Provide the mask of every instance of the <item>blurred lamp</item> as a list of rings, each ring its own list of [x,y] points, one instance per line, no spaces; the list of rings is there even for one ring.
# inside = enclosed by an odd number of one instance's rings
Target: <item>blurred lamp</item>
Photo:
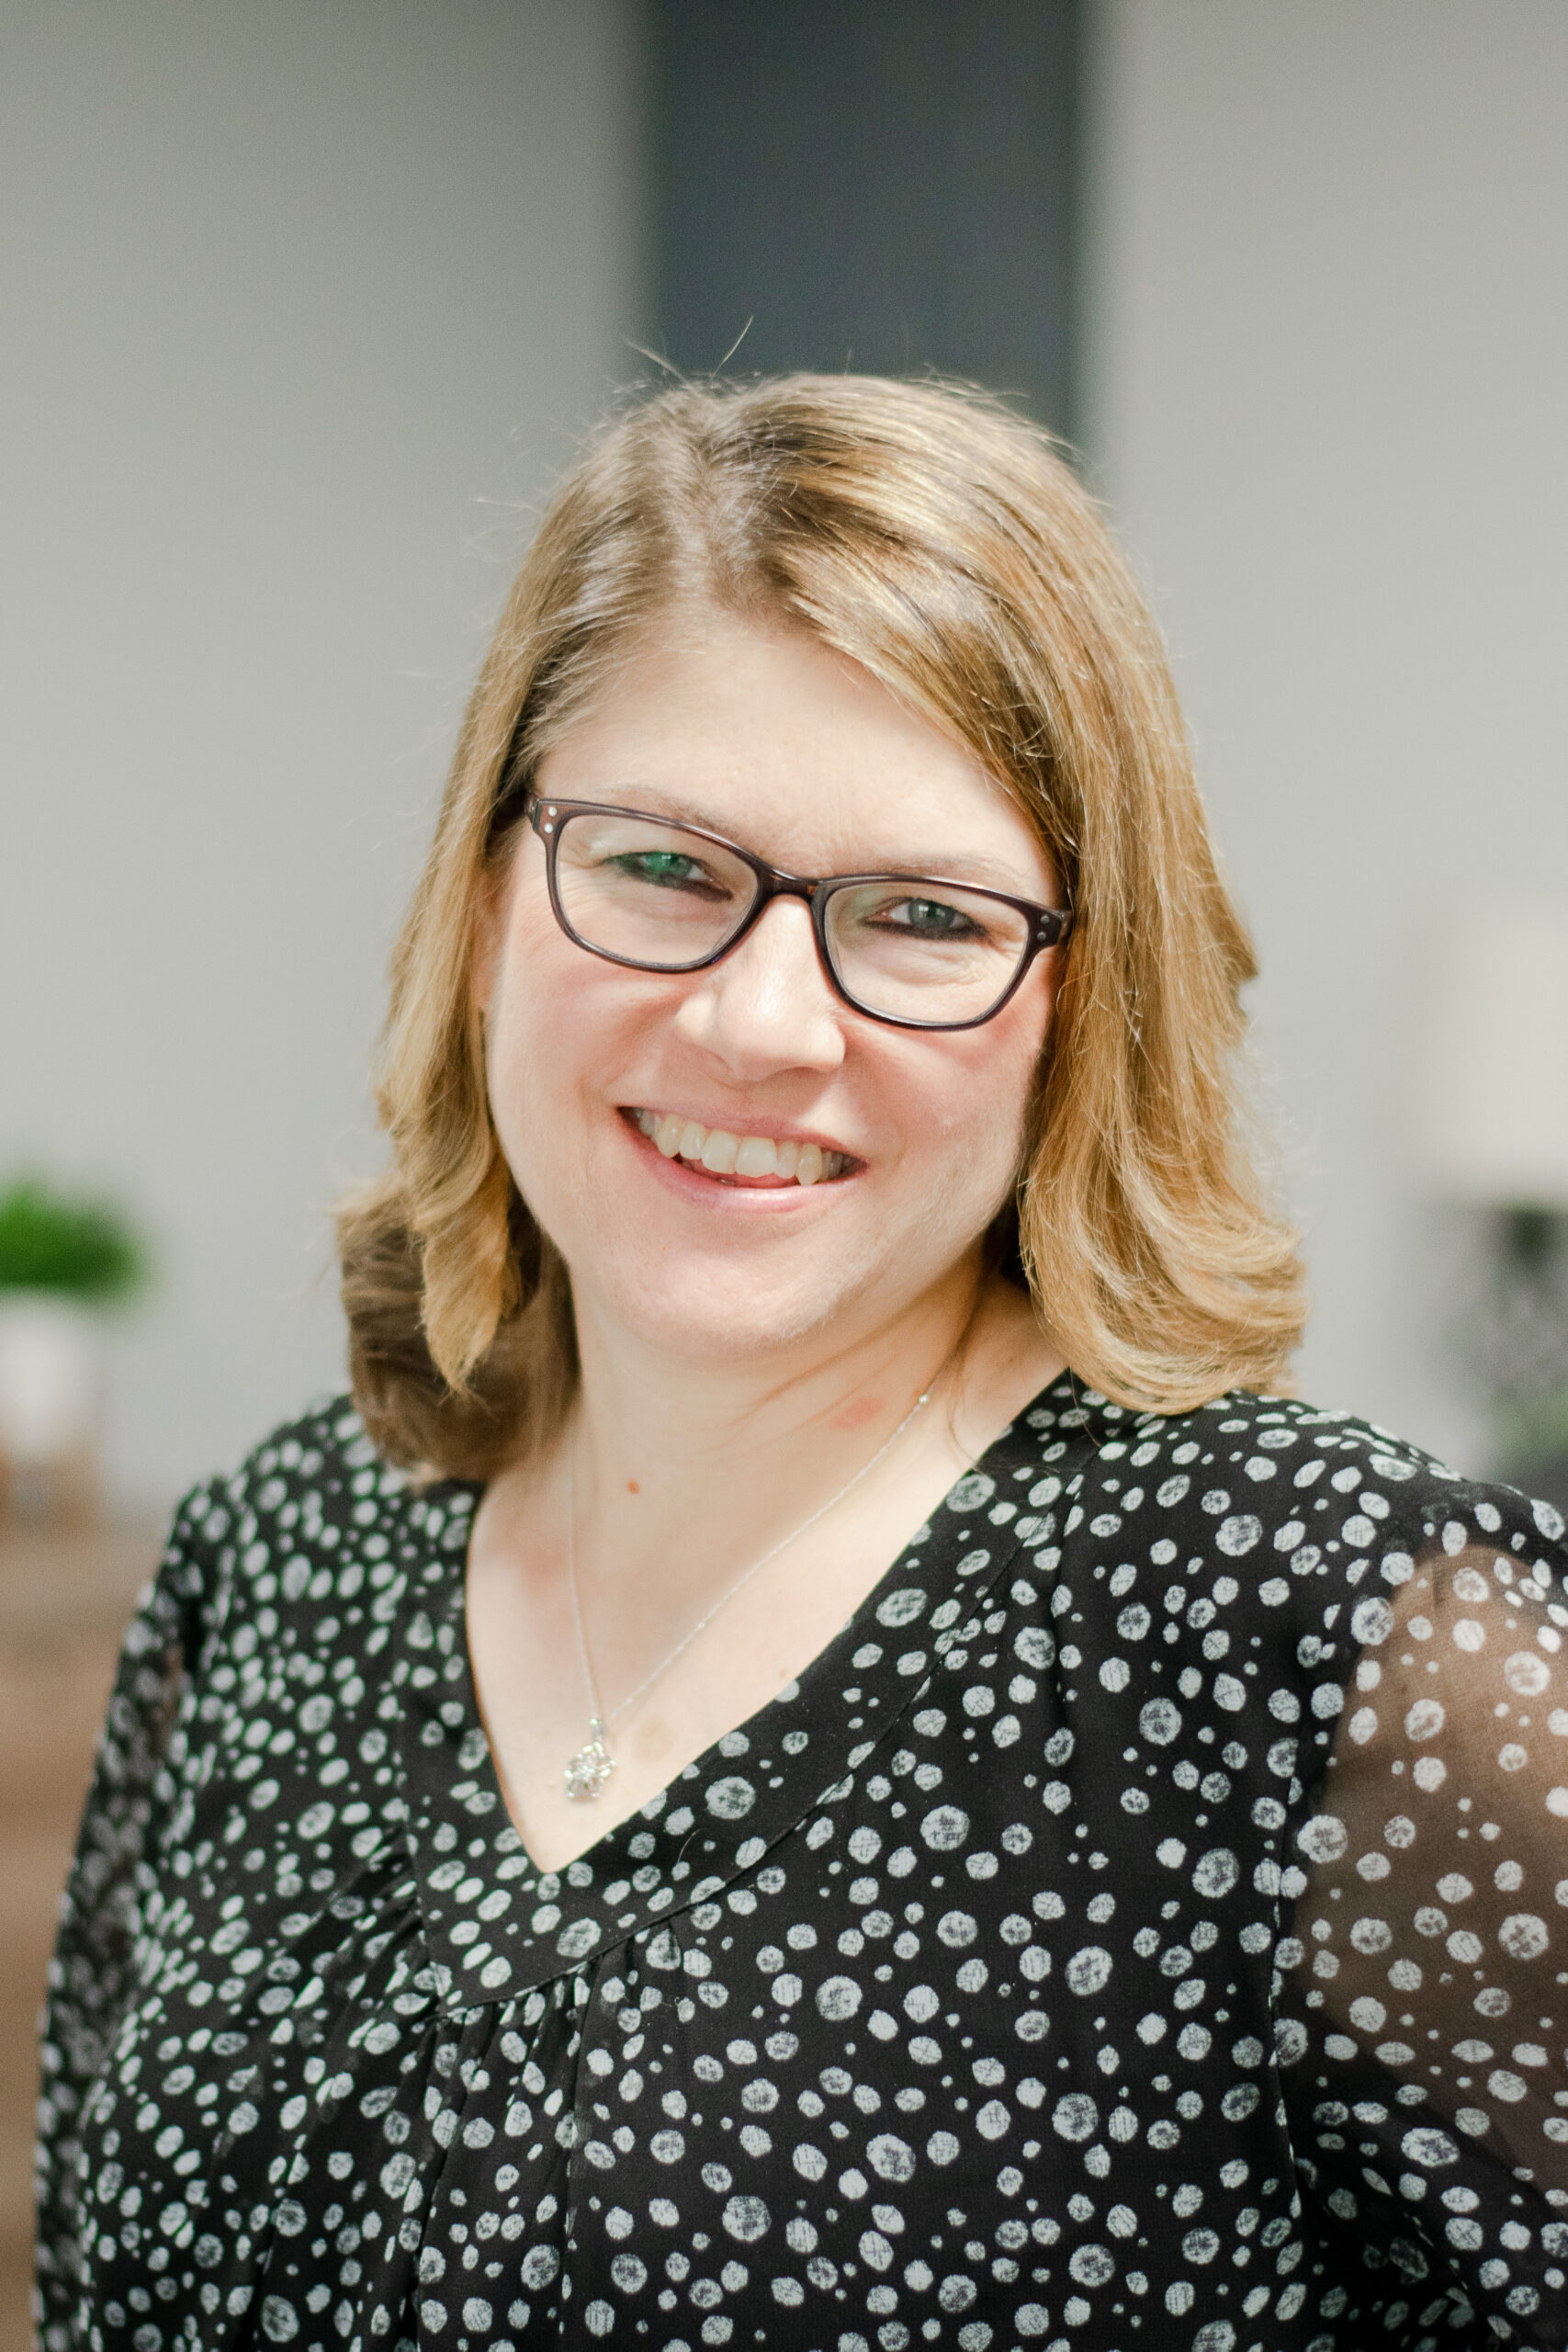
[[[1491,903],[1464,917],[1450,933],[1442,955],[1432,958],[1426,976],[1413,1069],[1415,1141],[1427,1189],[1448,1201],[1509,1210],[1568,1213],[1568,917],[1536,905]]]
[[[1527,901],[1481,903],[1452,928],[1425,967],[1411,1060],[1411,1121],[1420,1178],[1428,1195],[1484,1216],[1490,1244],[1472,1295],[1453,1305],[1453,1332],[1491,1394],[1502,1471],[1561,1505],[1568,1502],[1568,914]]]

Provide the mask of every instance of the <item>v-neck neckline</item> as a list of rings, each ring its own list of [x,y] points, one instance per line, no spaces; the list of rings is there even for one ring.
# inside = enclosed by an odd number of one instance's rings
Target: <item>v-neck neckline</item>
[[[795,1679],[671,1777],[671,1781],[557,1871],[541,1871],[509,1817],[480,1714],[467,1640],[466,1559],[480,1485],[449,1481],[409,1496],[408,1571],[397,1612],[391,1681],[399,1701],[402,1794],[436,1997],[459,2011],[529,1993],[627,1939],[672,1920],[762,1863],[767,1851],[807,1816],[843,1801],[862,1766],[913,1706],[928,1695],[943,1657],[965,1638],[969,1617],[1022,1549],[1011,1495],[998,1493],[1016,1450],[1073,1486],[1095,1448],[1095,1411],[1068,1370],[1042,1390],[952,1487],[840,1629]]]

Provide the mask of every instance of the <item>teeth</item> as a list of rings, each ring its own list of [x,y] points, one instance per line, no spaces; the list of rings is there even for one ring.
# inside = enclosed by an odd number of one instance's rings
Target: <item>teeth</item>
[[[667,1158],[677,1157],[705,1167],[711,1173],[755,1178],[775,1176],[808,1186],[840,1174],[848,1164],[847,1155],[823,1150],[813,1142],[801,1146],[791,1140],[776,1141],[765,1136],[739,1136],[721,1129],[708,1130],[696,1122],[638,1108],[634,1114],[638,1130]]]

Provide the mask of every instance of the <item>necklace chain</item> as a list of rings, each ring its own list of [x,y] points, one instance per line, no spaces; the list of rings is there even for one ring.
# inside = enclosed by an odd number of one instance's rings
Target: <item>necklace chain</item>
[[[596,1799],[615,1769],[606,1736],[611,1725],[660,1679],[756,1575],[843,1501],[883,1460],[924,1408],[947,1366],[945,1362],[888,1438],[838,1491],[739,1575],[685,1634],[616,1705],[606,1713],[601,1701],[585,1635],[575,1565],[575,1494],[570,1455],[567,1461],[567,1553],[568,1578],[579,1657],[591,1707],[588,1739],[565,1768],[566,1794],[578,1802]]]

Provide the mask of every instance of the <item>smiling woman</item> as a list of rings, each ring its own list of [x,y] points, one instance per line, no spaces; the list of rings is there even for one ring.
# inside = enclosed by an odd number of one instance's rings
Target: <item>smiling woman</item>
[[[40,2256],[47,2352],[79,2344],[577,2346],[619,2332],[681,2352],[739,2341],[857,2352],[1168,2343],[1207,2352],[1561,2342],[1568,2326],[1568,2086],[1558,1967],[1568,1722],[1561,1520],[1544,1505],[1469,1486],[1379,1430],[1270,1396],[1301,1324],[1300,1266],[1247,1159],[1234,1073],[1251,952],[1219,881],[1158,640],[1091,507],[1043,436],[973,394],[844,378],[652,399],[604,434],[547,514],[478,684],[396,971],[381,1092],[391,1161],[342,1217],[355,1395],[272,1436],[235,1476],[190,1498],[130,1643],[64,1917],[45,2055]]]
[[[887,865],[1047,897],[1073,909],[1077,933],[1051,1053],[1034,1069],[1016,1181],[998,1205],[995,1251],[1021,1259],[1077,1369],[1115,1395],[1164,1408],[1280,1374],[1304,1311],[1291,1236],[1270,1214],[1237,1142],[1234,1060],[1252,952],[1218,878],[1158,635],[1092,507],[1044,435],[976,397],[863,379],[806,378],[726,396],[681,390],[645,404],[604,440],[558,497],[514,589],[471,706],[421,898],[400,950],[382,1099],[397,1164],[346,1223],[345,1261],[360,1398],[395,1453],[481,1472],[515,1447],[519,1427],[547,1434],[572,1392],[570,1306],[554,1240],[523,1205],[522,1265],[511,1228],[520,1204],[489,1108],[479,1021],[462,952],[551,752],[588,718],[602,733],[616,725],[607,689],[657,691],[675,658],[696,668],[680,718],[724,787],[704,803],[678,741],[637,808],[726,831],[757,852],[763,793],[801,821],[774,832],[797,871],[811,833],[833,842],[838,871]],[[855,825],[848,749],[817,771],[773,725],[768,771],[728,743],[741,687],[713,697],[736,647],[785,639],[813,678],[831,673],[843,717],[881,712],[883,771]],[[626,777],[653,777],[652,754],[635,743],[591,768],[621,804]],[[1010,812],[1011,839],[972,839],[947,786],[988,808],[992,836]],[[582,747],[550,788],[587,772]]]

